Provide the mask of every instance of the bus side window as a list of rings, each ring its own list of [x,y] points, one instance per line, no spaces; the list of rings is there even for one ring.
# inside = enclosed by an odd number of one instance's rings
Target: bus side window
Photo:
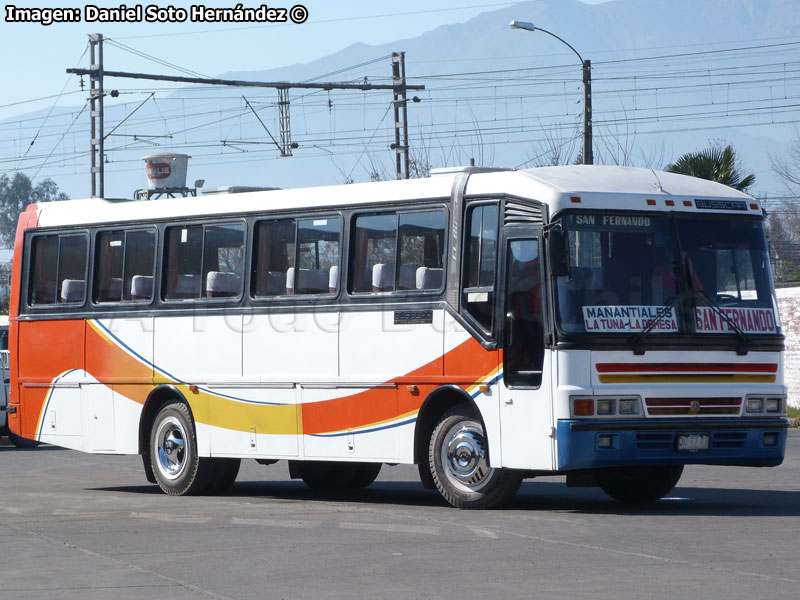
[[[154,229],[127,231],[125,241],[125,252],[123,282],[123,300],[144,301],[152,300],[155,259],[156,235]]]
[[[437,290],[442,288],[443,280],[445,213],[442,211],[426,211],[424,212],[401,213],[399,223],[400,257],[397,285],[397,290]]]
[[[328,295],[338,292],[338,277],[340,256],[341,219],[338,215],[311,218],[274,221],[262,221],[256,224],[252,274],[252,295],[257,298],[291,295]]]
[[[468,212],[465,231],[468,240],[465,247],[463,303],[468,313],[487,331],[492,331],[492,318],[494,301],[498,230],[498,204],[485,204],[471,207]]]
[[[257,298],[266,297],[283,296],[287,294],[287,274],[290,269],[294,270],[295,252],[296,220],[289,220],[261,221],[256,224],[252,274],[252,296]]]
[[[199,226],[191,226],[169,227],[166,231],[166,244],[165,267],[163,271],[166,277],[164,298],[169,300],[180,299],[195,299],[200,297],[201,288],[200,275],[202,263],[202,247],[203,227]]]
[[[62,303],[83,304],[85,297],[85,282],[88,253],[88,240],[84,234],[64,234],[52,236],[39,236],[33,239],[30,281],[29,303],[33,305]]]
[[[95,248],[95,272],[93,296],[94,302],[99,303],[126,301],[148,301],[152,299],[152,279],[154,271],[155,231],[151,230],[124,230],[106,231],[98,233]],[[135,294],[133,288],[133,281],[136,277],[138,284]],[[143,278],[150,278],[148,290]]]
[[[208,298],[229,297],[237,297],[241,294],[244,254],[245,226],[239,222],[234,224],[208,225],[204,227],[203,258],[203,265],[201,281],[204,291],[203,296]]]
[[[339,217],[325,217],[327,218],[305,219],[298,221],[297,244],[298,248],[297,269],[294,291],[295,294],[324,294],[335,293],[338,289],[338,277],[331,281],[331,271],[334,267],[338,269],[340,258],[340,243],[339,239],[341,229]]]
[[[94,303],[120,301],[122,297],[122,281],[124,258],[124,245],[125,233],[122,229],[115,231],[106,231],[98,233],[95,248],[95,272],[93,296]]]
[[[59,236],[40,236],[33,239],[32,244],[32,255],[30,279],[30,294],[29,301],[31,305],[44,304],[54,304],[56,300]]]
[[[373,292],[387,292],[394,291],[398,217],[396,213],[386,213],[375,215],[358,215],[354,220],[354,231],[350,270],[350,292],[356,293]]]

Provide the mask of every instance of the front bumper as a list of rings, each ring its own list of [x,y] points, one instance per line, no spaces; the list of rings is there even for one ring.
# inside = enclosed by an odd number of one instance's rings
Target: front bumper
[[[657,464],[694,464],[760,466],[777,466],[783,461],[789,424],[787,419],[737,419],[733,419],[649,420],[559,420],[557,424],[558,470],[583,469],[587,468]],[[680,433],[709,433],[709,446],[707,450],[692,452],[678,452],[677,440]],[[600,447],[600,436],[607,445],[611,437],[610,447]],[[775,444],[765,446],[765,433],[767,442],[774,438]]]

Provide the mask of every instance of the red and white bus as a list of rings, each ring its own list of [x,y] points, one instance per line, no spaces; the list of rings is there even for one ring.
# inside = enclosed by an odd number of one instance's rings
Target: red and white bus
[[[142,455],[146,477],[172,495],[221,492],[234,483],[241,459],[288,460],[291,474],[315,488],[358,488],[371,484],[383,463],[417,464],[423,485],[437,488],[448,503],[465,509],[492,506],[511,499],[524,477],[565,474],[569,485],[596,485],[621,501],[654,501],[672,490],[685,464],[775,466],[783,460],[788,425],[782,367],[783,340],[768,259],[762,209],[752,197],[708,181],[643,169],[574,165],[526,170],[444,169],[425,179],[144,201],[94,199],[32,205],[20,217],[15,248],[11,306],[11,431],[28,438],[87,452]]]

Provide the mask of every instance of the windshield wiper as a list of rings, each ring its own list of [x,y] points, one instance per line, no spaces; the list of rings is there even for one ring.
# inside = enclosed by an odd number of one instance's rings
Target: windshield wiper
[[[631,341],[634,355],[643,355],[646,351],[639,347],[640,342],[647,334],[651,332],[658,322],[666,316],[676,304],[682,295],[680,293],[675,296],[670,297],[659,310],[647,326],[635,335],[635,336]]]
[[[740,327],[736,325],[730,317],[723,311],[721,307],[702,290],[693,290],[695,296],[704,299],[707,305],[713,309],[728,325],[736,334],[741,344],[736,351],[738,355],[747,355],[749,348],[751,342],[749,338]]]
[[[737,355],[747,355],[751,341],[741,328],[734,323],[733,321],[711,297],[702,290],[695,289],[688,256],[686,258],[686,269],[689,289],[692,293],[694,297],[700,298],[720,316],[736,334],[741,344],[736,350]],[[695,312],[695,319],[697,318]]]

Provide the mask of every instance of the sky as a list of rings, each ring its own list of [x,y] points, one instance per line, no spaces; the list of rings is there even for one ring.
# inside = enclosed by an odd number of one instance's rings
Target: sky
[[[215,76],[228,71],[264,70],[313,60],[340,50],[354,43],[375,44],[414,37],[444,24],[464,22],[481,13],[514,4],[489,0],[440,0],[434,4],[427,0],[406,0],[399,2],[359,0],[295,0],[267,4],[272,7],[289,9],[301,1],[309,13],[305,23],[242,24],[180,23],[63,23],[46,26],[32,23],[7,22],[6,2],[0,27],[0,56],[4,56],[3,67],[4,84],[0,93],[0,119],[52,106],[63,89],[59,105],[81,104],[77,77],[65,74],[67,68],[88,66],[85,54],[89,33],[99,33],[129,47],[207,76]],[[105,46],[105,69],[176,74],[164,67],[113,47]],[[22,1],[13,4],[20,8],[79,8],[83,12],[86,3],[62,2],[41,3]],[[151,4],[189,8],[195,2],[166,2],[162,0]],[[215,1],[205,6],[233,8],[237,3]],[[123,2],[96,2],[101,7],[118,7]],[[588,4],[597,4],[608,0],[581,0]],[[245,2],[246,7],[259,6],[260,2]],[[128,1],[127,7],[135,6],[135,1]]]

